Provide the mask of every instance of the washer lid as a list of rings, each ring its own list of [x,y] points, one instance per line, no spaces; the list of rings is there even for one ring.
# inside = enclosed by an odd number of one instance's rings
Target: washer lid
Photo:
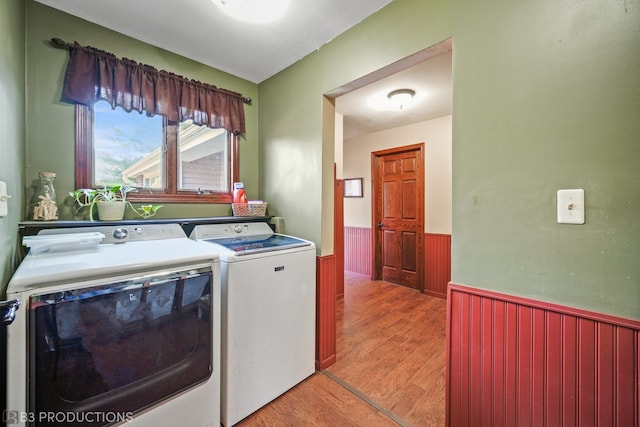
[[[232,251],[237,255],[244,255],[289,249],[299,247],[310,246],[311,242],[289,236],[276,234],[264,235],[240,237],[220,238],[203,240],[206,242],[218,244]]]

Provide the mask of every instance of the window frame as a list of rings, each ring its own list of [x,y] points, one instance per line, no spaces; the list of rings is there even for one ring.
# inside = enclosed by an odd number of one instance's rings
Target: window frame
[[[191,203],[232,203],[232,184],[239,181],[239,137],[227,130],[228,145],[230,160],[230,171],[228,192],[200,192],[193,190],[178,190],[177,185],[177,135],[179,122],[173,122],[163,117],[163,143],[167,148],[164,158],[165,166],[165,178],[166,188],[159,190],[147,189],[127,194],[127,200],[132,202]],[[93,188],[93,109],[87,105],[75,104],[75,148],[76,152],[75,165],[75,178],[76,188]]]

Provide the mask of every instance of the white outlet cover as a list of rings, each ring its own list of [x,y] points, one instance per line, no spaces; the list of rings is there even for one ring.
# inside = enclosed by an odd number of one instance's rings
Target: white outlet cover
[[[0,181],[0,217],[4,217],[8,215],[8,210],[7,201],[10,196],[7,196],[6,186],[5,182]]]
[[[584,191],[583,189],[563,189],[557,191],[557,223],[574,224],[585,224],[585,214]]]

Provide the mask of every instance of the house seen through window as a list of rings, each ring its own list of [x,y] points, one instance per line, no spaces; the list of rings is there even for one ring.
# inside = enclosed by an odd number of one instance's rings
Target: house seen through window
[[[86,134],[77,141],[80,161],[76,167],[85,169],[78,175],[86,181],[83,186],[99,187],[105,185],[124,184],[137,187],[138,191],[127,196],[131,200],[149,201],[230,202],[231,184],[237,174],[237,151],[236,138],[223,129],[214,129],[193,124],[191,120],[178,123],[169,121],[160,114],[152,117],[136,112],[127,112],[118,107],[113,110],[107,102],[99,101],[91,108],[80,106],[76,108],[88,110],[77,116],[88,128]]]

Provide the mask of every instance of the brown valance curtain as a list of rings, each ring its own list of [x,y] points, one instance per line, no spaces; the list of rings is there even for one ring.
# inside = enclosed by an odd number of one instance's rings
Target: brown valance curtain
[[[81,104],[89,106],[99,100],[106,100],[114,109],[117,105],[127,111],[134,110],[152,116],[158,114],[162,115],[173,121],[181,121],[192,119],[195,124],[216,128],[223,128],[235,134],[244,134],[245,124],[243,99],[241,94],[189,79],[127,59],[120,59],[112,54],[90,47],[84,47],[75,42],[69,45],[70,58],[64,81],[62,100],[66,102]]]

